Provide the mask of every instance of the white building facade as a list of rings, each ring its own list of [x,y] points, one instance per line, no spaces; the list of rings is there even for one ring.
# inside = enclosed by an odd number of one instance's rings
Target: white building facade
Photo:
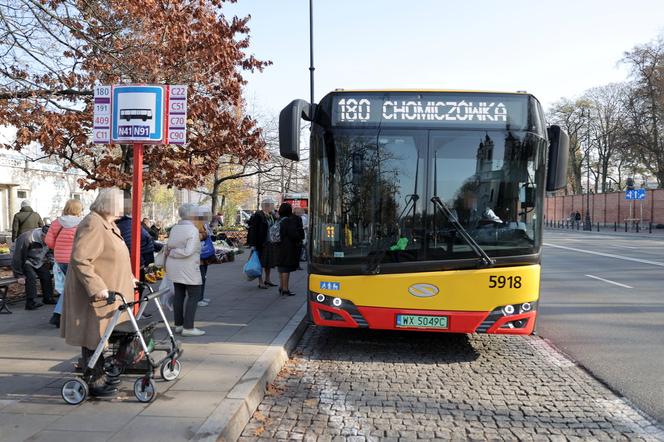
[[[44,218],[54,219],[61,215],[63,207],[68,199],[72,198],[81,199],[86,212],[96,195],[96,191],[85,191],[80,189],[77,180],[83,176],[82,172],[71,169],[65,172],[57,162],[47,159],[36,161],[30,161],[23,155],[19,153],[0,149],[0,234],[11,232],[13,215],[20,210],[22,201],[26,200],[30,201],[32,208]]]

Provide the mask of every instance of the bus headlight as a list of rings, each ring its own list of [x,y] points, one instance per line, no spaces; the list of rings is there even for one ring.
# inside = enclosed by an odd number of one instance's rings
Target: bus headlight
[[[333,306],[338,307],[340,307],[342,304],[342,300],[339,298],[334,298],[332,302]]]
[[[521,311],[523,312],[527,312],[531,310],[532,309],[532,305],[530,303],[526,302],[521,305]]]
[[[503,307],[503,311],[505,314],[506,315],[510,315],[514,314],[515,310],[514,306],[512,305],[507,305]]]
[[[316,299],[319,303],[323,303],[325,300],[326,296],[322,294],[318,294],[316,295]]]

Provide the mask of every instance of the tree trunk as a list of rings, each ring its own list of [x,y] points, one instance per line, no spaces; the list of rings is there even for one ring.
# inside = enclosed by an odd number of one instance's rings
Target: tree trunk
[[[211,198],[211,214],[214,215],[217,213],[218,195],[219,188],[221,184],[219,177],[219,173],[220,165],[218,164],[214,172],[212,187]]]
[[[655,175],[658,182],[658,188],[664,188],[664,169],[661,169],[660,167],[660,169]]]
[[[582,162],[575,156],[570,158],[571,163],[572,181],[573,194],[580,194],[582,189],[581,181],[582,177]]]
[[[602,162],[601,181],[601,187],[602,193],[606,193],[607,189],[608,171],[609,166],[608,161],[606,161],[606,160]]]

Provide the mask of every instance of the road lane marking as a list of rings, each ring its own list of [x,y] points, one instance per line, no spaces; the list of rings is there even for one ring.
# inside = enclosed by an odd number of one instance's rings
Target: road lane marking
[[[580,249],[564,246],[556,245],[548,243],[542,243],[546,246],[557,248],[589,254],[600,256],[608,257],[618,259],[629,261],[642,263],[662,267],[664,267],[664,263],[653,261],[636,258],[628,257],[620,255],[616,255],[612,254]]]
[[[632,289],[633,287],[620,283],[606,279],[597,276],[586,274],[585,276],[611,284],[626,288]]]

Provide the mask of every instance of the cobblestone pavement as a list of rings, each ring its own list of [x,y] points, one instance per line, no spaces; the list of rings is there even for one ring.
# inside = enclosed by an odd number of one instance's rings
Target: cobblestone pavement
[[[244,431],[240,440],[347,440],[351,441],[436,439],[453,440],[664,440],[663,430],[555,350],[542,339],[535,337],[403,333],[309,327],[288,364],[280,374]]]

